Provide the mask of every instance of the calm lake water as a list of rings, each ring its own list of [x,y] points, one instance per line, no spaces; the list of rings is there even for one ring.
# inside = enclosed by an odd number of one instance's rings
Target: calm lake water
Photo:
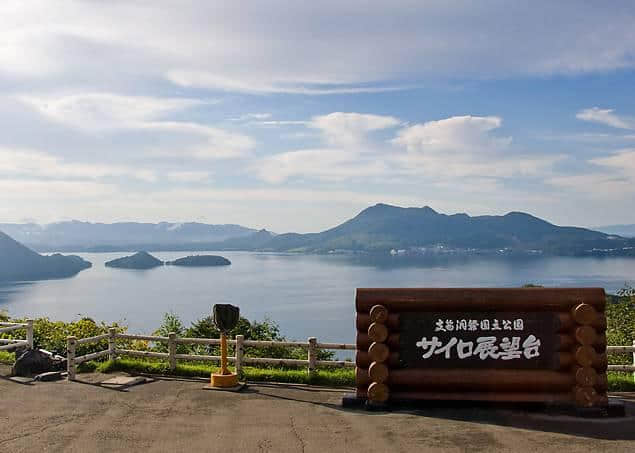
[[[450,257],[412,260],[402,257],[376,259],[341,256],[321,256],[231,252],[222,252],[232,262],[232,266],[203,268],[164,267],[143,271],[105,268],[104,262],[127,254],[120,253],[80,254],[94,266],[69,279],[0,285],[0,309],[5,309],[13,316],[47,317],[57,320],[72,320],[82,316],[89,316],[97,320],[123,322],[133,333],[150,333],[160,324],[163,313],[173,310],[187,324],[209,314],[214,303],[231,303],[240,307],[242,315],[250,319],[269,317],[278,322],[284,335],[295,340],[315,336],[321,341],[354,342],[354,296],[356,287],[515,287],[530,283],[556,287],[579,286],[600,286],[613,293],[627,283],[635,286],[635,258],[516,258]],[[187,254],[182,252],[152,253],[161,260],[172,260]]]

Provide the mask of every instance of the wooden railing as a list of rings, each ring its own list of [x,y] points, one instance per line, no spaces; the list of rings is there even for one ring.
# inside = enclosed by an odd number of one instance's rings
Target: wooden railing
[[[633,372],[633,377],[635,381],[635,340],[633,340],[632,346],[607,346],[607,353],[609,354],[628,353],[632,353],[633,361],[632,365],[608,365],[608,371]]]
[[[170,370],[175,370],[177,360],[220,362],[220,356],[189,354],[177,354],[177,345],[182,344],[205,345],[220,345],[220,339],[178,337],[172,332],[167,337],[142,335],[122,334],[111,328],[109,333],[93,337],[78,339],[74,337],[67,337],[67,363],[69,380],[75,380],[77,364],[107,356],[110,360],[114,360],[117,356],[127,356],[163,359],[168,361]],[[245,340],[243,335],[237,335],[234,340],[228,340],[228,344],[235,346],[235,355],[227,358],[230,363],[234,363],[238,374],[242,373],[243,364],[252,364],[300,366],[307,366],[308,373],[312,373],[319,367],[356,367],[355,362],[347,361],[318,360],[318,350],[356,350],[356,344],[332,343],[319,343],[316,338],[312,337],[305,342],[289,341],[267,341]],[[246,357],[244,347],[284,347],[293,348],[298,347],[307,349],[307,360],[297,359]],[[143,351],[117,348],[116,340],[136,340],[167,343],[168,352]],[[633,365],[608,365],[608,371],[633,372],[635,377],[635,340],[632,346],[607,346],[607,354],[633,353]],[[101,351],[81,356],[75,356],[77,345],[92,344],[108,339],[108,349]]]
[[[33,320],[30,319],[23,323],[0,322],[0,334],[14,331],[24,329],[26,330],[26,337],[24,340],[20,339],[0,339],[0,351],[4,350],[7,351],[27,346],[28,350],[33,348]]]
[[[67,338],[67,358],[68,380],[75,380],[77,365],[84,362],[106,356],[112,361],[118,356],[146,357],[167,360],[171,371],[176,367],[177,360],[220,362],[220,356],[192,354],[177,354],[177,345],[182,344],[207,345],[220,345],[220,339],[177,337],[176,333],[170,333],[167,337],[159,336],[137,335],[117,333],[116,329],[110,328],[108,334],[82,339],[78,339],[72,336]],[[285,341],[267,341],[245,340],[243,335],[237,335],[234,340],[228,340],[228,345],[234,345],[235,353],[234,357],[228,357],[228,361],[235,364],[237,374],[241,375],[243,365],[250,364],[282,365],[293,366],[307,366],[308,374],[313,374],[318,367],[356,367],[353,361],[318,360],[318,350],[355,350],[357,345],[338,343],[319,343],[315,337],[308,338],[307,342]],[[246,357],[244,347],[280,347],[294,348],[298,347],[307,349],[307,359],[266,358]],[[163,343],[167,343],[168,352],[143,351],[118,348],[116,344],[117,340],[139,340]],[[81,356],[76,356],[77,345],[97,343],[104,340],[108,340],[108,349],[101,351]]]

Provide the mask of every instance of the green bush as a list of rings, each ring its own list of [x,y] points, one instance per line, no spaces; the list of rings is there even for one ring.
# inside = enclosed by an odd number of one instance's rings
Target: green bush
[[[626,285],[625,288],[621,289],[616,296],[609,296],[606,304],[607,328],[606,334],[608,345],[623,346],[631,346],[635,337],[635,288]],[[611,354],[609,358],[610,364],[618,364],[629,365],[633,363],[632,354],[628,353],[622,354]]]

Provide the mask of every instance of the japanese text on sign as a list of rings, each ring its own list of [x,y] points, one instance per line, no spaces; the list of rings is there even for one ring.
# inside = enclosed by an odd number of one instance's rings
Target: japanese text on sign
[[[436,355],[443,355],[447,360],[455,357],[459,359],[465,359],[476,355],[481,360],[492,359],[509,360],[525,358],[530,359],[535,358],[540,356],[540,349],[541,342],[535,335],[529,335],[521,342],[521,337],[503,337],[501,341],[497,345],[497,337],[493,336],[485,336],[479,337],[474,341],[466,341],[452,336],[445,344],[439,340],[438,336],[434,336],[430,339],[424,337],[416,343],[416,347],[421,348],[423,352],[422,358],[427,359]]]

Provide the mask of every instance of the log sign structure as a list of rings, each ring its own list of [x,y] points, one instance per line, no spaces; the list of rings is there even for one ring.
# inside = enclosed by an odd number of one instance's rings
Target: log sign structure
[[[569,289],[526,288],[518,289],[454,289],[358,289],[356,301],[357,317],[357,333],[356,373],[357,397],[379,404],[389,401],[426,400],[457,400],[555,403],[584,408],[608,407],[607,376],[605,297],[604,290],[599,288]]]

